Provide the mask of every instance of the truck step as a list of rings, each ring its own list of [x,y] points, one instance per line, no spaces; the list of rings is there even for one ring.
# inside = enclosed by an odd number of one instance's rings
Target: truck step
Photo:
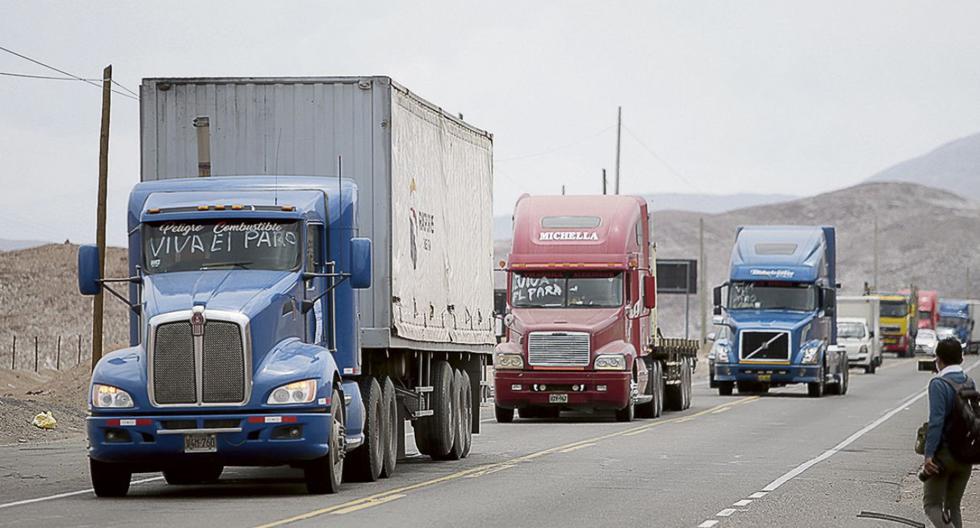
[[[413,419],[430,416],[434,416],[434,411],[431,409],[424,410],[414,411],[411,413]]]

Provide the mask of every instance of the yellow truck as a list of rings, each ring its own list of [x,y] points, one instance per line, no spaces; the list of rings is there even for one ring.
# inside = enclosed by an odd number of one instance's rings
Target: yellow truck
[[[913,357],[917,332],[917,296],[914,292],[880,293],[880,329],[882,350],[886,352],[896,352],[899,357]]]

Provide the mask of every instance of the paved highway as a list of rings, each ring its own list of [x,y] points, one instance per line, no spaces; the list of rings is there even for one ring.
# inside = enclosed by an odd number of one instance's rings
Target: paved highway
[[[580,415],[556,420],[518,420],[511,424],[495,424],[485,408],[483,434],[475,438],[472,456],[460,462],[432,462],[417,456],[401,462],[394,478],[370,484],[346,484],[340,495],[306,496],[298,470],[229,468],[217,485],[170,487],[156,474],[138,475],[128,498],[96,499],[89,488],[83,441],[0,448],[0,527],[77,526],[496,526],[598,526],[619,525],[712,527],[791,526],[900,526],[893,523],[856,517],[864,510],[923,520],[916,502],[897,502],[901,483],[921,460],[910,450],[915,429],[925,418],[927,373],[915,372],[913,361],[890,358],[876,376],[853,371],[848,395],[807,399],[804,387],[787,387],[768,394],[720,397],[702,382],[696,383],[694,404],[690,410],[626,424],[603,418]],[[964,365],[970,370],[979,363],[971,356]]]

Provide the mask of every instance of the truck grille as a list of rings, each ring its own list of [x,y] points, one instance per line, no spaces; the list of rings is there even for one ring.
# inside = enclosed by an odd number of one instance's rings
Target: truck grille
[[[879,327],[882,334],[901,334],[901,326],[883,325]]]
[[[772,361],[788,361],[790,357],[790,337],[788,332],[756,331],[746,331],[741,333],[740,359],[747,361],[757,361],[761,362]]]
[[[154,403],[159,405],[204,404],[242,404],[246,399],[247,371],[246,352],[242,337],[242,329],[238,323],[218,320],[209,320],[205,323],[203,336],[194,338],[189,320],[163,323],[156,327],[154,338],[150,352],[152,398]]]
[[[534,366],[577,367],[587,367],[590,362],[590,341],[588,333],[578,332],[534,332],[529,335],[528,342],[528,364]]]

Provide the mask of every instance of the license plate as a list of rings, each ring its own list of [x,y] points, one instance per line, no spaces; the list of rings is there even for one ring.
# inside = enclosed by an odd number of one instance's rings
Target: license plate
[[[205,453],[216,452],[216,434],[186,434],[184,437],[184,453]]]
[[[557,404],[561,404],[568,403],[568,394],[549,394],[549,403]]]
[[[771,381],[771,374],[760,374],[757,376],[757,380],[761,382],[767,382]]]

